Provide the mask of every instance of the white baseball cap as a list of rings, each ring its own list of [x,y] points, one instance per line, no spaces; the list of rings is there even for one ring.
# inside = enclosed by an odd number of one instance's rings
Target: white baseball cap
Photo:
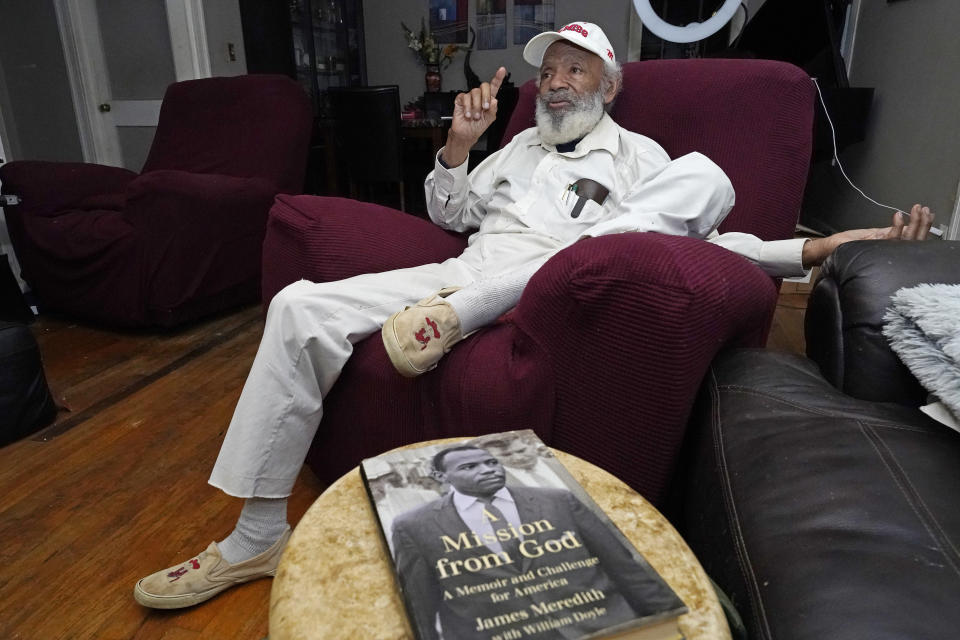
[[[595,24],[587,22],[573,22],[562,27],[556,31],[547,31],[534,36],[527,44],[523,52],[524,59],[537,68],[541,66],[544,54],[549,46],[558,40],[564,39],[599,56],[608,67],[616,69],[616,58],[611,44],[600,27]]]

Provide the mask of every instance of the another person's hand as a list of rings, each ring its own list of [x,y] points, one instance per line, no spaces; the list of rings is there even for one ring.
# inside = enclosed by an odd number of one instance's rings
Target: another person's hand
[[[496,96],[507,74],[505,67],[500,67],[490,82],[486,82],[466,93],[461,93],[456,96],[451,125],[442,157],[444,162],[451,167],[460,165],[468,158],[469,151],[495,119],[497,111],[497,101]]]
[[[810,240],[804,244],[802,255],[803,266],[807,268],[818,266],[840,245],[850,241],[861,240],[891,239],[898,240],[922,240],[926,239],[935,217],[928,207],[915,204],[911,209],[909,222],[903,213],[899,212],[894,213],[891,226],[882,228],[856,229],[837,233],[827,237]]]

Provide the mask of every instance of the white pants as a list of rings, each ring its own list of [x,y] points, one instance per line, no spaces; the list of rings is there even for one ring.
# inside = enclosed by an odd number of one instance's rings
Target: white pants
[[[356,343],[379,330],[390,315],[448,286],[467,286],[483,277],[482,252],[468,249],[461,256],[441,263],[360,276],[329,283],[296,282],[281,290],[270,303],[262,340],[209,481],[231,496],[275,498],[289,496],[322,417],[322,401],[339,376]],[[542,263],[548,255],[538,248],[526,254],[530,262]]]

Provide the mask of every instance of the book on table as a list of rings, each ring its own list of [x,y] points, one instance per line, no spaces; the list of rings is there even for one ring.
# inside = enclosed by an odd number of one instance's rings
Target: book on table
[[[684,638],[676,621],[688,608],[530,429],[394,451],[364,460],[359,468],[386,543],[413,632],[419,640],[479,640],[617,638],[656,640]]]

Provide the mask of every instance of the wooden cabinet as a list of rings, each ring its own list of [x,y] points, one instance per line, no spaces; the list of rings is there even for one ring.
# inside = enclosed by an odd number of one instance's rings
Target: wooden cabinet
[[[248,73],[281,73],[297,79],[311,98],[317,116],[323,118],[329,114],[324,92],[330,87],[361,86],[366,84],[366,68],[362,4],[361,0],[240,0]]]
[[[338,195],[341,190],[332,167],[335,162],[329,136],[323,135],[331,114],[326,92],[330,87],[363,86],[367,83],[362,0],[239,0],[248,73],[280,73],[296,79],[310,97],[314,107],[315,123],[308,164],[305,192],[324,195]]]
[[[328,105],[324,98],[326,90],[331,87],[358,86],[366,84],[366,70],[363,40],[362,6],[359,0],[289,0],[287,4],[290,13],[294,55],[297,78],[312,96],[318,96],[317,106],[321,115],[327,115]]]

